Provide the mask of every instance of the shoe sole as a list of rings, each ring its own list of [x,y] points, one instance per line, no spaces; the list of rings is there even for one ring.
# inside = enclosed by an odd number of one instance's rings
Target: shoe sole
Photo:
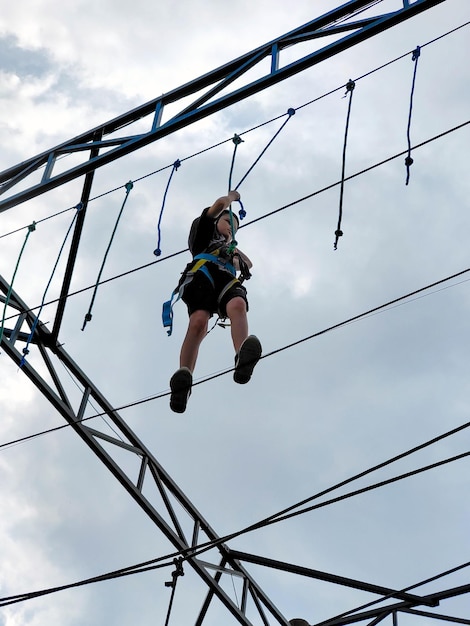
[[[170,408],[177,413],[183,413],[186,409],[188,399],[190,394],[192,383],[192,376],[190,372],[186,370],[178,370],[172,377],[170,381],[171,396],[170,399]]]
[[[254,368],[261,357],[262,349],[259,340],[253,336],[249,336],[241,346],[238,358],[238,363],[233,374],[234,381],[240,384],[246,384],[251,378]]]

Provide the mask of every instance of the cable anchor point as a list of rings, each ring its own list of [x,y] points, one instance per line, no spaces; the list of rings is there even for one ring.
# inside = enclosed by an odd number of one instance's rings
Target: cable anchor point
[[[172,580],[170,581],[166,581],[165,583],[165,587],[168,587],[175,588],[178,576],[184,576],[184,572],[182,562],[183,564],[183,560],[184,559],[180,558],[179,559],[175,558],[174,561],[175,569],[172,573]]]
[[[348,93],[352,92],[354,90],[355,86],[355,82],[351,79],[350,78],[346,85],[346,91],[343,97],[346,97]]]
[[[412,55],[412,61],[416,61],[419,57],[421,52],[420,46],[417,46],[415,50],[413,50]]]

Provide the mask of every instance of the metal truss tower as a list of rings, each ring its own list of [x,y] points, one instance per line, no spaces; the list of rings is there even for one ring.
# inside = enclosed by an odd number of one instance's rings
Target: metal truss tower
[[[377,0],[351,0],[306,24],[186,84],[108,122],[0,173],[0,213],[76,178],[84,176],[81,200],[83,208],[79,212],[64,274],[60,298],[51,331],[44,325],[4,278],[0,277],[0,302],[7,302],[16,322],[12,328],[4,328],[0,348],[19,366],[24,353],[19,347],[27,342],[32,328],[34,332],[30,346],[41,362],[41,373],[26,360],[20,369],[101,460],[174,547],[207,585],[208,590],[194,625],[202,625],[213,600],[218,599],[238,623],[245,626],[278,624],[289,626],[289,622],[244,567],[244,563],[253,563],[340,585],[344,585],[394,600],[386,606],[325,622],[330,626],[370,620],[374,623],[389,615],[395,616],[400,612],[463,623],[467,621],[419,610],[417,606],[436,607],[441,600],[470,592],[470,585],[422,596],[395,590],[234,550],[222,541],[185,494],[178,487],[153,455],[60,344],[59,336],[95,171],[105,165],[308,68],[444,1],[440,0],[399,0],[395,11],[354,20],[359,15],[378,4]],[[335,37],[335,41],[283,67],[281,62],[283,49],[326,36]],[[267,57],[270,61],[270,70],[256,81],[231,89],[232,84]],[[113,435],[92,426],[87,410],[91,400],[113,424]],[[236,604],[224,590],[222,580],[228,575],[240,579],[242,592],[240,602]],[[83,156],[83,163],[54,174],[57,159],[71,153]],[[61,378],[66,375],[73,377],[81,386],[79,401],[74,403],[68,396]],[[164,122],[165,107],[189,96],[194,96],[194,102]],[[131,135],[120,135],[123,129],[144,118],[148,119],[148,132]],[[137,462],[137,475],[131,476],[122,460],[123,455]],[[203,560],[197,550],[201,543],[208,546]],[[24,190],[15,194],[11,191],[20,183]]]

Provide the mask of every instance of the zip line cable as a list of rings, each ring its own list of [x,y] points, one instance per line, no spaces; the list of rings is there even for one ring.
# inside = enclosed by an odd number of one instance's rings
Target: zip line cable
[[[183,559],[179,558],[175,558],[174,561],[175,569],[172,573],[172,580],[164,583],[166,587],[170,587],[172,589],[170,597],[169,605],[165,623],[165,626],[168,626],[174,599],[176,588],[177,582],[179,577],[184,576],[183,563]]]
[[[188,247],[161,258],[116,275],[90,286],[85,287],[69,293],[64,299],[77,295],[94,288],[98,285],[102,285],[124,277],[180,255],[188,251]],[[341,184],[341,181],[337,181],[322,188],[284,205],[252,220],[248,223],[239,227],[242,228],[250,226],[262,220],[269,218],[276,214],[332,189]],[[346,177],[344,180],[348,181],[367,173],[404,155],[408,152],[404,150]],[[470,120],[460,124],[438,134],[416,145],[411,149],[416,150],[450,134],[464,128],[470,124]],[[61,298],[57,298],[45,303],[45,306],[54,304],[61,301]],[[16,313],[5,318],[6,321],[16,318],[19,314]],[[26,312],[33,312],[40,307],[36,306],[27,310]]]
[[[283,129],[287,123],[296,112],[294,108],[289,108],[286,114],[288,116],[281,126],[265,147],[248,170],[235,187],[235,190],[237,190],[251,172],[255,166],[259,161],[276,138]]]
[[[369,316],[374,315],[388,308],[400,304],[404,304],[406,300],[414,296],[421,294],[428,290],[470,273],[470,268],[468,268],[445,278],[439,280],[378,306],[301,339],[263,355],[261,359],[267,358],[305,342]],[[13,446],[46,434],[67,428],[71,425],[69,423],[14,440],[0,445],[0,450]],[[168,396],[171,392],[167,391],[152,396],[116,407],[113,407],[113,411],[117,412]],[[200,385],[232,372],[234,368],[230,368],[193,382],[193,386]],[[107,412],[98,412],[79,421],[83,422],[107,415]]]
[[[370,76],[379,71],[409,56],[414,51],[408,51],[381,65],[376,67],[355,79],[356,82]],[[293,111],[298,111],[319,101],[343,89],[345,85],[341,85],[319,96],[296,107]],[[470,20],[456,27],[421,45],[421,49],[429,45],[431,45],[452,34],[470,25]],[[233,140],[229,138],[220,141],[212,145],[194,153],[180,160],[181,163],[185,161],[196,157],[204,153],[221,146],[226,143]],[[245,131],[241,134],[247,134],[273,122],[283,118],[285,114],[280,114]],[[134,184],[172,167],[174,164],[170,164],[154,170],[135,179]],[[89,199],[89,203],[126,187],[124,185],[120,185],[111,189]],[[69,207],[47,217],[37,220],[36,224],[55,218],[75,208],[76,207]],[[27,226],[23,226],[12,231],[0,235],[0,239],[9,236],[27,228]]]
[[[414,584],[399,590],[399,593],[406,593],[420,587],[436,581],[446,576],[449,576],[470,566],[470,562],[466,562],[458,566],[452,568]],[[377,604],[394,596],[390,594],[377,600],[372,601],[361,606],[350,610],[322,622],[318,622],[315,626],[326,626],[336,620]],[[434,617],[445,620],[447,618],[437,613]],[[461,623],[466,623],[462,620],[456,620],[452,619],[449,621],[457,621]],[[384,613],[385,618],[389,613]],[[384,611],[386,611],[386,607],[384,607]],[[372,624],[376,622],[371,622]]]
[[[169,562],[162,565],[162,561],[167,561],[171,558],[178,563],[181,571],[182,563],[189,558],[194,558],[223,543],[268,525],[268,524],[257,523],[247,528],[218,539],[211,541],[183,550],[111,572],[66,585],[0,598],[0,606],[5,606],[72,588],[94,583],[162,568],[170,566]],[[355,496],[404,479],[469,456],[470,451],[417,469],[338,497],[311,507],[307,510],[303,510],[292,514],[288,517],[293,517]],[[469,566],[470,563],[465,563],[452,569],[406,589],[411,589]],[[388,599],[388,595],[352,611],[355,611]],[[285,520],[288,516],[270,521],[269,525]]]

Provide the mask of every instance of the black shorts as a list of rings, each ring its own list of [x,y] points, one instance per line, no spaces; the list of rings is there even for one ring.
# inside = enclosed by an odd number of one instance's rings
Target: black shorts
[[[198,310],[204,310],[209,312],[211,316],[216,312],[221,317],[226,317],[226,306],[229,301],[236,297],[243,297],[248,311],[248,306],[247,293],[245,287],[238,282],[228,289],[219,303],[218,299],[223,290],[234,278],[232,275],[225,271],[215,268],[211,273],[214,282],[214,286],[201,269],[195,273],[191,281],[185,288],[182,295],[182,299],[185,303],[187,307],[189,315]]]

